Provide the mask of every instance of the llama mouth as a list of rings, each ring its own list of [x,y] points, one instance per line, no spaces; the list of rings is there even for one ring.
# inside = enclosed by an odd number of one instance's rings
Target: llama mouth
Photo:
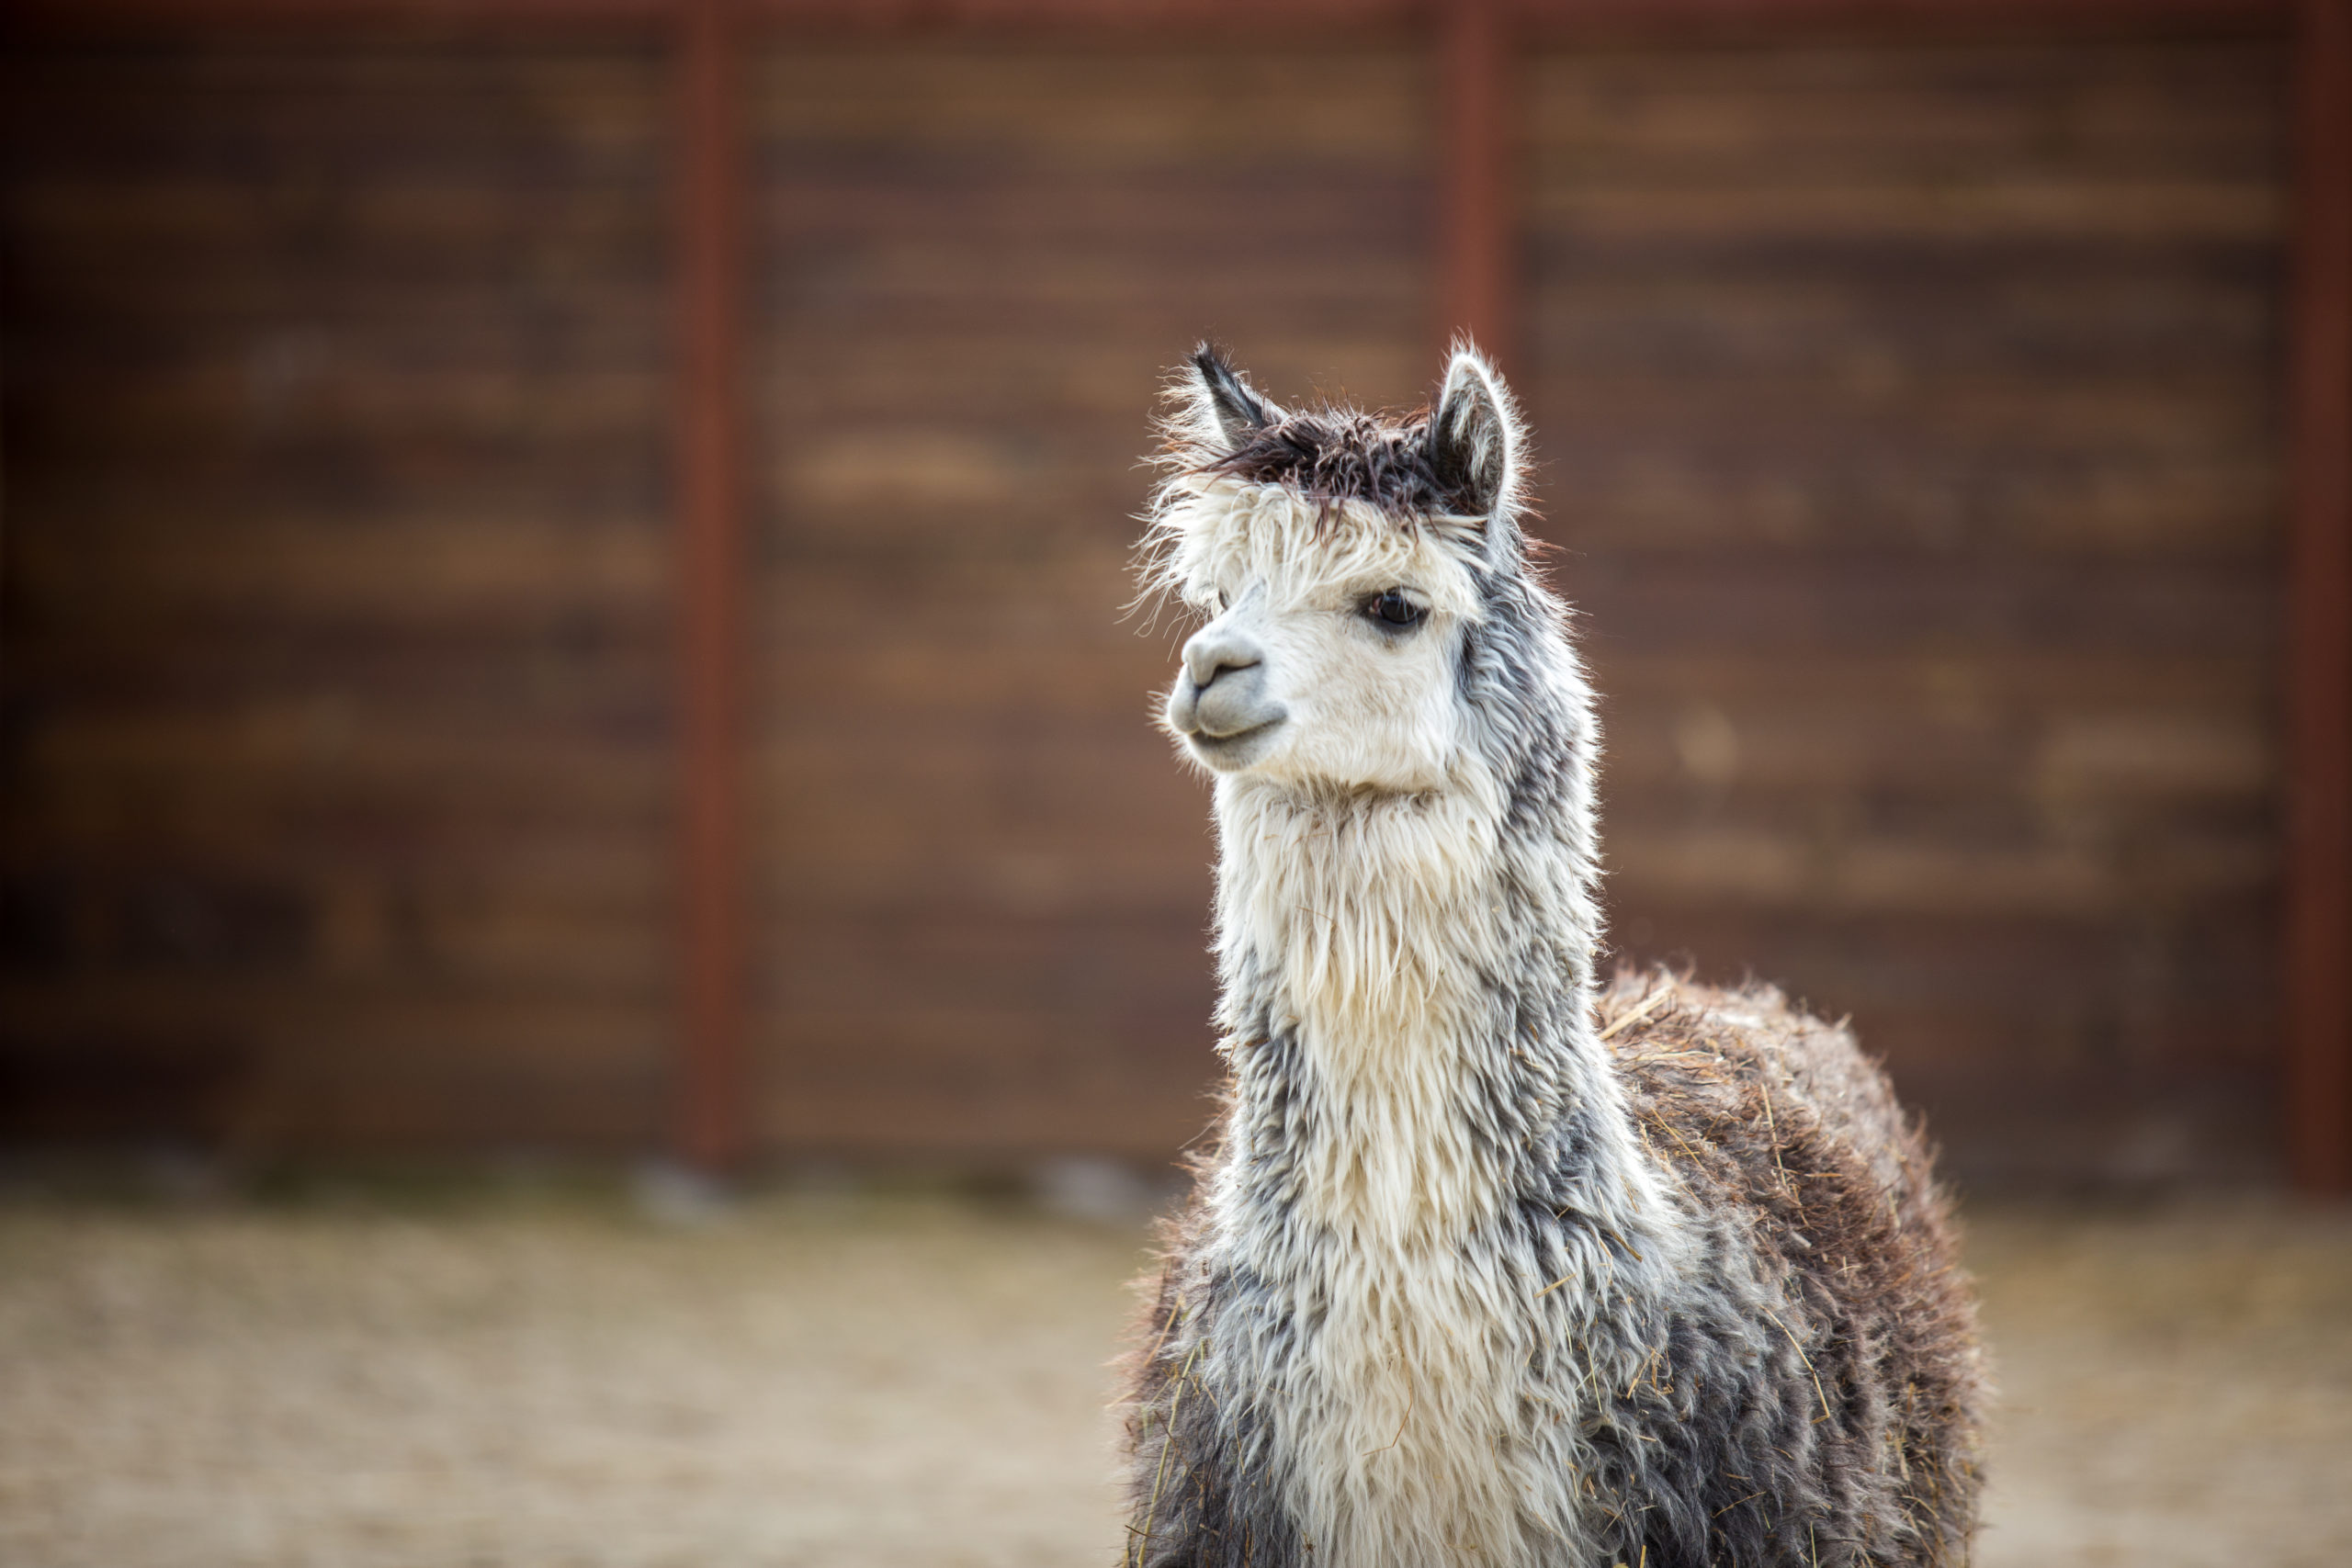
[[[1257,744],[1287,722],[1287,713],[1282,713],[1249,728],[1222,735],[1214,735],[1203,730],[1189,731],[1184,738],[1199,758],[1213,767],[1224,770],[1243,768],[1254,760],[1260,749]]]

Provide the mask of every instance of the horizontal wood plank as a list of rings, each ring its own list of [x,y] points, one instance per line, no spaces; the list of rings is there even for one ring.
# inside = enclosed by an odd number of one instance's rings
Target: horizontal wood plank
[[[0,1127],[8,1137],[210,1137],[252,1153],[531,1144],[628,1148],[652,1136],[669,1022],[666,531],[662,63],[651,48],[164,39],[13,47],[6,66],[10,525],[5,537],[6,766],[0,782],[0,890],[7,913],[0,1001]]]
[[[1546,56],[1532,71],[1532,408],[1555,584],[1577,605],[1609,739],[1602,795],[1612,939],[1626,959],[1768,976],[1855,1025],[1931,1119],[1962,1170],[1987,1178],[2243,1176],[2269,1169],[2278,1015],[2267,958],[2278,879],[2279,284],[2284,205],[2283,59],[2275,41],[1747,43],[1704,51],[1610,47]]]

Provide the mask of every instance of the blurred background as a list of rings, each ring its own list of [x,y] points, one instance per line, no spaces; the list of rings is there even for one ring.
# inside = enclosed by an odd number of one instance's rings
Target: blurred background
[[[127,1393],[122,1346],[221,1329],[286,1376],[298,1324],[377,1323],[369,1269],[424,1246],[422,1323],[454,1302],[525,1303],[514,1339],[609,1366],[603,1329],[530,1327],[534,1247],[620,1251],[753,1302],[867,1267],[883,1298],[1041,1258],[1002,1284],[1005,1333],[1052,1341],[981,1376],[1099,1392],[1134,1224],[1211,1110],[1207,799],[1149,726],[1181,631],[1124,614],[1157,389],[1197,337],[1215,337],[1278,400],[1416,405],[1464,326],[1498,352],[1532,418],[1541,535],[1604,698],[1607,897],[1618,956],[1768,978],[1859,1030],[1983,1200],[1994,1258],[2175,1257],[2203,1280],[2230,1235],[2276,1235],[2293,1267],[2240,1258],[2234,1323],[2301,1323],[2296,1386],[2352,1393],[2342,1224],[2279,1206],[2299,1100],[2307,1186],[2343,1182],[2346,1043],[2292,1055],[2341,1007],[2341,951],[2281,977],[2295,874],[2342,902],[2343,867],[2289,854],[2295,536],[2310,325],[2309,214],[2343,209],[2349,25],[2342,4],[1881,5],[959,4],[112,0],[7,14],[0,265],[6,519],[0,556],[0,1132],[20,1404],[57,1424],[0,1467],[22,1561],[299,1561],[322,1539],[265,1500],[180,1556],[151,1550],[219,1487],[126,1504],[127,1450],[64,1438],[118,1387],[119,1430],[220,1455]],[[49,1192],[62,1163],[121,1161],[206,1194],[332,1168],[621,1170],[650,1158],[635,1221],[599,1197],[445,1222],[351,1210],[95,1219]],[[480,1561],[898,1561],[850,1542],[887,1509],[848,1504],[836,1538],[486,1534]],[[1014,1176],[1077,1221],[878,1195],[913,1173]],[[906,1549],[933,1562],[973,1516],[1046,1517],[1048,1503],[983,1486]],[[2035,1206],[2123,1193],[2188,1202],[2188,1233]],[[2248,1425],[2324,1467],[2352,1435],[2239,1401]],[[868,1438],[868,1479],[941,1474],[912,1418]],[[562,1472],[558,1499],[646,1479],[635,1450]],[[2055,1304],[2177,1292],[2119,1264]],[[1102,1512],[1103,1431],[1059,1436]],[[912,1409],[976,1360],[918,1375],[877,1348]],[[2168,1357],[2227,1339],[2193,1316],[2149,1341]],[[648,1332],[726,1346],[727,1333],[647,1307]],[[944,1561],[1063,1561],[1029,1536]],[[774,1189],[718,1209],[695,1170]],[[325,1449],[258,1414],[295,1467]],[[2113,1559],[2159,1561],[2167,1526]]]

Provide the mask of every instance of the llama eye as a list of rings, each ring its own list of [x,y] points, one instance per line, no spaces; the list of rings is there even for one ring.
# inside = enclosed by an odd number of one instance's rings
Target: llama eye
[[[1364,604],[1364,614],[1387,626],[1404,628],[1418,625],[1425,616],[1426,611],[1410,601],[1400,589],[1391,589],[1370,600]]]

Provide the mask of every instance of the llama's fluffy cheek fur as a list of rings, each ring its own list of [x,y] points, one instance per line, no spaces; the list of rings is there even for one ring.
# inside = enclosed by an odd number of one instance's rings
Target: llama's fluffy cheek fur
[[[1291,715],[1283,737],[1260,762],[1265,775],[1296,784],[1328,784],[1404,795],[1445,787],[1461,744],[1444,626],[1430,626],[1387,647],[1351,613],[1310,609],[1269,615],[1259,634],[1268,651],[1268,685]]]

